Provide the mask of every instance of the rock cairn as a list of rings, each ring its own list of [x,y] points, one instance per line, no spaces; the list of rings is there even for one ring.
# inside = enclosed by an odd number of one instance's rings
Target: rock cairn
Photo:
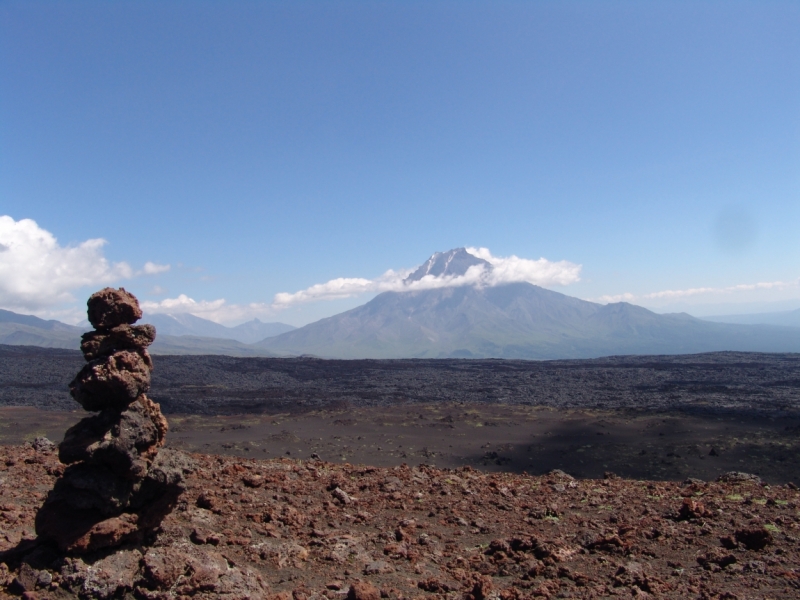
[[[99,413],[82,420],[67,431],[59,449],[59,458],[67,467],[37,516],[36,526],[39,537],[56,541],[63,551],[77,554],[117,545],[130,540],[140,541],[168,513],[181,490],[183,475],[187,468],[185,455],[167,451],[159,452],[165,441],[167,423],[158,405],[148,398],[153,364],[147,348],[156,339],[153,325],[133,325],[142,315],[137,299],[124,289],[105,288],[88,299],[88,318],[95,330],[82,335],[81,349],[87,363],[69,385],[71,395],[85,410]]]

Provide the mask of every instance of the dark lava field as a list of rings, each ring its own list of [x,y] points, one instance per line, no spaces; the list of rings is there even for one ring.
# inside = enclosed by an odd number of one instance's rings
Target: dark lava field
[[[606,471],[637,479],[680,480],[689,476],[709,480],[730,470],[748,471],[774,483],[800,482],[800,354],[713,353],[700,355],[617,357],[588,360],[538,361],[482,360],[345,360],[244,358],[220,356],[156,356],[151,397],[159,402],[170,423],[169,445],[189,451],[263,458],[287,457],[384,466],[426,464],[450,468],[468,465],[482,470],[542,473],[558,468],[580,477],[602,477]],[[0,444],[17,444],[43,434],[58,442],[64,431],[82,416],[66,387],[83,362],[80,352],[0,345]]]
[[[326,360],[310,358],[242,358],[222,356],[156,356],[150,397],[161,404],[163,412],[208,415],[305,411],[332,408],[389,406],[423,403],[457,402],[466,404],[543,406],[557,408],[707,411],[783,415],[800,414],[800,354],[722,353],[694,355],[609,357],[601,359],[541,361],[440,359],[402,360]],[[0,345],[0,406],[32,406],[47,410],[73,410],[76,405],[67,393],[67,384],[84,363],[78,351]]]

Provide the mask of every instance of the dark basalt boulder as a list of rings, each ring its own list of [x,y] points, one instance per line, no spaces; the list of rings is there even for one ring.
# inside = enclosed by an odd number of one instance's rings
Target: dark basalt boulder
[[[65,464],[71,464],[82,461],[93,464],[105,465],[123,477],[137,479],[143,478],[147,473],[149,465],[146,459],[149,450],[159,442],[159,430],[144,405],[138,401],[131,404],[127,410],[117,414],[113,409],[107,409],[95,416],[82,420],[66,432],[64,439],[59,448],[59,459]]]
[[[120,476],[105,466],[87,463],[77,463],[67,468],[62,476],[57,482],[52,493],[54,497],[60,496],[67,505],[77,510],[90,509],[94,510],[105,516],[110,516],[121,513],[129,504],[137,482]]]

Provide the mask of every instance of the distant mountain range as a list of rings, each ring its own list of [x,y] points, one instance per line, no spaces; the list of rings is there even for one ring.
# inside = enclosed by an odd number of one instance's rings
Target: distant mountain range
[[[704,320],[715,322],[743,324],[763,324],[796,327],[800,327],[800,309],[795,309],[797,310],[766,313],[744,314],[703,317]]]
[[[11,345],[26,345],[57,348],[67,348],[78,349],[80,342],[80,336],[84,330],[80,328],[71,326],[55,320],[46,320],[30,315],[24,315],[0,309],[0,343]]]
[[[480,357],[544,359],[553,358],[585,358],[619,354],[675,354],[727,350],[773,352],[800,352],[800,328],[715,323],[701,320],[684,313],[661,315],[628,303],[601,305],[571,297],[527,283],[514,283],[490,288],[461,287],[409,292],[384,292],[363,306],[258,343],[260,347],[281,354],[311,354],[323,357],[352,358],[399,358]]]
[[[150,350],[155,354],[218,354],[236,356],[275,356],[269,351],[240,340],[262,340],[266,337],[294,329],[292,326],[280,323],[264,323],[256,319],[234,328],[229,328],[195,316],[183,315],[146,315],[141,323],[152,323],[157,328],[157,338]],[[0,344],[33,346],[75,349],[79,348],[81,335],[87,329],[69,325],[53,320],[44,320],[34,316],[20,314],[0,309]]]
[[[628,303],[599,304],[582,300],[527,283],[512,283],[490,287],[463,286],[382,293],[364,305],[297,329],[285,324],[253,321],[231,328],[188,314],[146,315],[143,321],[155,324],[158,334],[152,352],[158,354],[222,354],[238,356],[287,356],[308,354],[326,358],[391,358],[486,357],[531,359],[584,358],[624,354],[677,354],[722,351],[800,352],[800,327],[788,326],[800,322],[800,311],[774,314],[774,321],[767,321],[767,315],[742,315],[759,321],[726,323],[698,319],[684,313],[662,315]],[[0,343],[77,349],[83,328],[0,310]],[[405,280],[411,289],[438,278],[463,276],[471,266],[490,271],[492,265],[461,248],[433,255]]]
[[[213,338],[232,339],[248,345],[295,329],[295,327],[287,324],[276,322],[264,323],[257,318],[234,327],[227,327],[209,320],[187,313],[178,313],[176,314],[146,314],[142,320],[143,323],[149,323],[155,326],[159,335],[182,336],[186,335]]]
[[[762,325],[723,324],[701,320],[684,313],[660,315],[641,307],[625,303],[603,305],[585,301],[527,283],[512,283],[493,287],[449,287],[420,291],[384,292],[362,306],[258,343],[260,347],[279,353],[306,354],[338,358],[483,357],[543,359],[552,358],[585,358],[616,354],[667,354],[730,350],[776,352],[800,352],[800,329]],[[491,270],[492,265],[461,248],[434,255],[407,278],[407,282],[419,281],[426,276],[459,276],[475,265]]]

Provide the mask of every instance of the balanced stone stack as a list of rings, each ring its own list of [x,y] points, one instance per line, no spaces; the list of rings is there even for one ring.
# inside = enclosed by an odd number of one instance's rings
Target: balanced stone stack
[[[182,488],[183,473],[188,469],[185,459],[176,453],[158,451],[164,445],[167,423],[158,405],[148,398],[153,364],[146,348],[156,339],[153,325],[133,325],[142,315],[137,299],[124,289],[105,288],[88,299],[88,318],[95,330],[82,335],[81,351],[88,362],[69,385],[71,395],[85,410],[99,413],[84,419],[68,430],[59,448],[59,458],[67,467],[37,516],[37,533],[42,538],[56,541],[63,551],[81,553],[117,545],[130,540],[140,541],[147,532],[152,530],[169,511]]]

